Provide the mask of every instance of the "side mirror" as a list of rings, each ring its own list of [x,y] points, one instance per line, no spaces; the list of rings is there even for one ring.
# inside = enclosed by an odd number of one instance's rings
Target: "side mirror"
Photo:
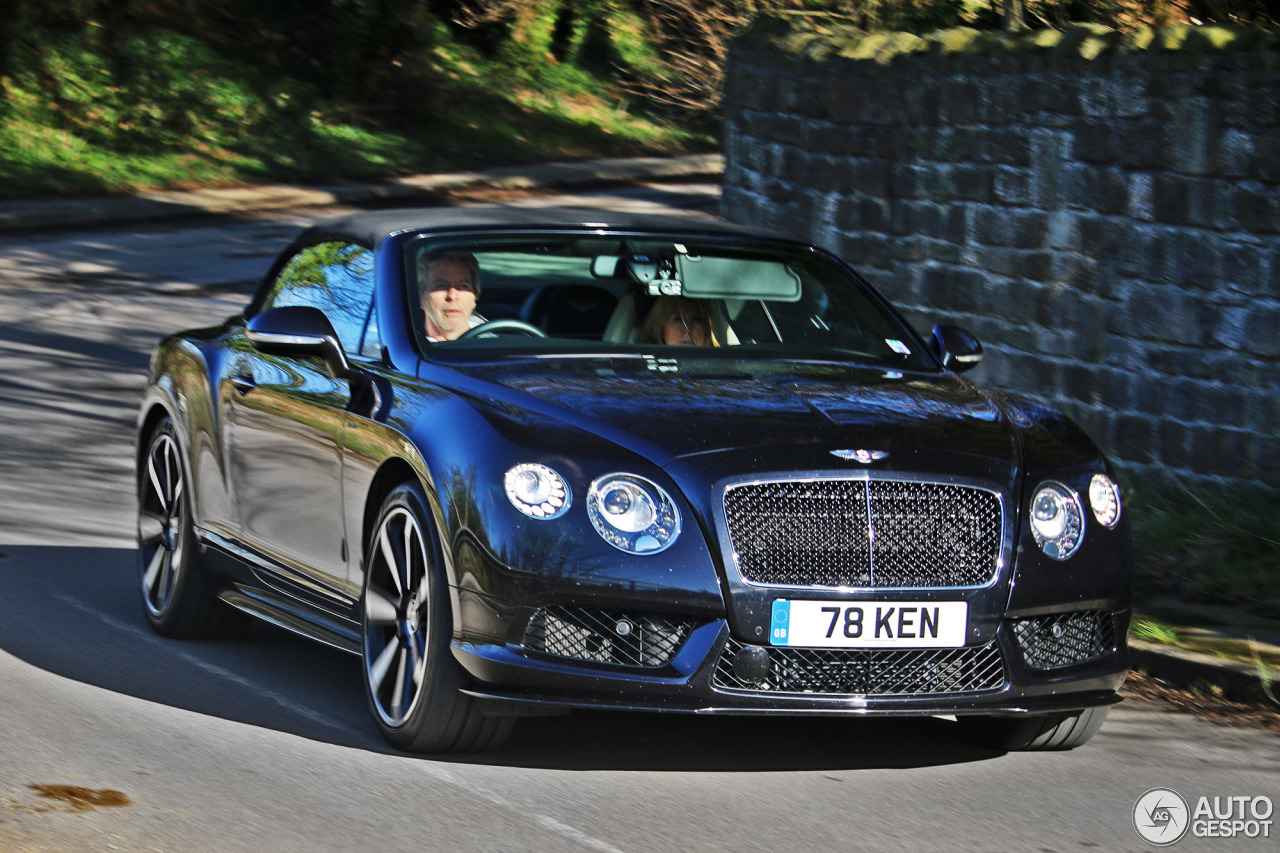
[[[336,378],[348,378],[351,373],[351,367],[332,324],[320,309],[310,306],[287,306],[271,309],[257,314],[248,320],[246,328],[248,338],[255,347],[265,353],[293,357],[321,357]]]
[[[932,342],[934,353],[941,361],[945,369],[957,372],[965,372],[979,365],[983,357],[983,347],[975,336],[959,326],[940,324],[932,329]]]

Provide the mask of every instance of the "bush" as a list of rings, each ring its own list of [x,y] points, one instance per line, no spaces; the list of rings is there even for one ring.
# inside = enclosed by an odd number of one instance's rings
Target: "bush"
[[[1141,483],[1129,487],[1127,501],[1134,528],[1135,582],[1139,597],[1171,595],[1188,602],[1225,603],[1239,605],[1266,616],[1280,616],[1280,493],[1259,487],[1236,486],[1194,487],[1176,484]]]
[[[198,39],[167,31],[148,31],[126,34],[115,47],[110,60],[97,40],[68,37],[45,44],[31,67],[16,76],[10,84],[10,98],[17,100],[25,93],[34,109],[29,118],[41,119],[51,127],[72,132],[87,144],[127,152],[153,152],[196,145],[223,145],[245,131],[251,132],[267,121],[270,110],[236,67],[220,58]]]
[[[712,148],[713,137],[631,107],[599,50],[605,1],[594,4],[595,17],[559,16],[575,26],[550,29],[538,63],[515,62],[510,51],[479,49],[466,38],[476,32],[447,24],[433,12],[461,6],[441,0],[349,0],[318,4],[308,0],[132,3],[118,0],[51,0],[43,10],[21,0],[0,33],[0,195],[109,192],[194,184],[361,179],[542,160],[671,153]]]

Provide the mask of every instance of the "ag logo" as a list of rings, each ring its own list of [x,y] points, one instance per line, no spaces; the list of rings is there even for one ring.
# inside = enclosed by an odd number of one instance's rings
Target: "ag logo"
[[[1175,791],[1165,788],[1155,788],[1144,793],[1135,804],[1133,814],[1134,827],[1144,840],[1156,846],[1167,846],[1179,841],[1186,833],[1190,824],[1190,813],[1186,801]]]

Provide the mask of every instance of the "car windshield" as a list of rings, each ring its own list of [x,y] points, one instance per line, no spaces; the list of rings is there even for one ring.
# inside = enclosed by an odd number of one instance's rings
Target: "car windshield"
[[[420,239],[407,244],[406,271],[410,287],[409,308],[422,350],[429,358],[487,358],[499,355],[690,356],[855,361],[899,369],[927,369],[934,365],[917,338],[870,289],[829,256],[807,248],[706,239],[541,235],[524,238]]]

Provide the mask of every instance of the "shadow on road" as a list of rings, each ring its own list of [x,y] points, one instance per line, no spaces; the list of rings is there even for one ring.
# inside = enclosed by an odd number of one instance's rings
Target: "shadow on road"
[[[223,641],[172,641],[152,634],[143,617],[135,582],[134,551],[124,548],[4,546],[0,558],[0,650],[56,675],[143,700],[341,746],[377,752],[391,752],[378,735],[364,703],[359,659],[262,624],[244,639]],[[718,717],[610,712],[576,712],[569,716],[522,719],[504,749],[478,756],[431,756],[465,763],[571,770],[719,771],[753,772],[925,767],[984,760],[999,754],[965,744],[950,721],[935,719],[870,719]]]

